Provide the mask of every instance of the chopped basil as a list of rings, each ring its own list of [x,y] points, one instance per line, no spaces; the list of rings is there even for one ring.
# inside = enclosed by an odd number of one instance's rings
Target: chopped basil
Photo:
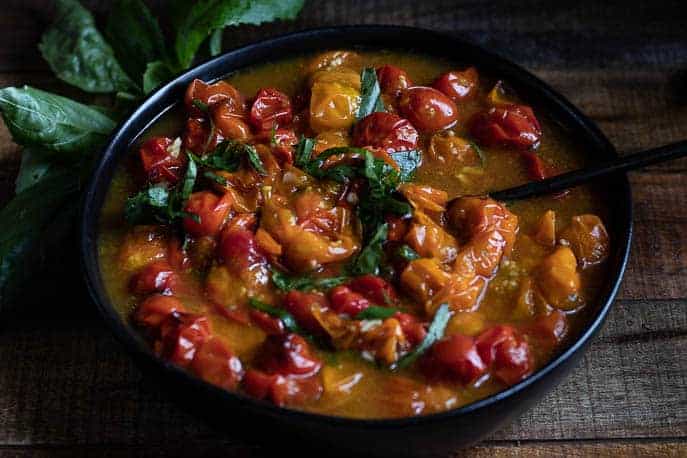
[[[272,306],[254,298],[250,298],[249,301],[250,306],[257,310],[261,311],[281,320],[287,330],[294,333],[303,334],[303,332],[292,315],[285,310]]]
[[[386,111],[384,105],[381,95],[381,89],[377,77],[376,72],[374,68],[364,68],[361,73],[361,89],[360,104],[357,116],[357,120],[360,120],[374,112],[382,112]]]
[[[203,157],[196,156],[192,153],[188,153],[196,162],[204,167],[232,172],[237,171],[241,163],[241,159],[245,156],[251,166],[260,174],[266,174],[264,167],[254,147],[237,141],[228,140],[222,142],[212,151]]]
[[[486,154],[475,142],[471,141],[469,142],[471,146],[474,150],[475,150],[478,155],[480,159],[481,166],[484,167],[486,164]]]
[[[221,176],[210,171],[206,171],[203,175],[205,177],[223,186],[227,186],[229,183],[227,179]]]
[[[321,278],[315,278],[308,276],[289,276],[277,270],[273,269],[271,278],[276,287],[284,291],[298,290],[302,291],[317,290],[325,291],[340,285],[350,280],[350,276],[341,276]]]
[[[295,158],[294,162],[295,166],[305,170],[305,167],[311,162],[312,151],[315,144],[315,140],[311,138],[302,137],[296,147],[295,154]]]
[[[449,319],[451,314],[448,304],[444,303],[438,308],[430,325],[427,334],[421,343],[410,352],[401,358],[395,365],[396,368],[404,368],[410,366],[436,342],[442,338]]]
[[[209,108],[207,104],[198,99],[193,99],[192,104],[195,107],[199,110],[204,113],[208,113]]]
[[[399,247],[397,251],[397,255],[402,258],[408,261],[412,261],[421,258],[419,254],[408,245],[404,244]]]
[[[383,257],[383,242],[386,241],[388,230],[388,224],[385,223],[379,226],[365,247],[361,251],[357,258],[354,261],[350,269],[355,275],[376,274],[379,272],[379,267]]]
[[[391,317],[395,314],[398,313],[398,309],[390,307],[376,306],[370,306],[363,310],[355,316],[355,320],[374,320],[379,319],[383,320]]]

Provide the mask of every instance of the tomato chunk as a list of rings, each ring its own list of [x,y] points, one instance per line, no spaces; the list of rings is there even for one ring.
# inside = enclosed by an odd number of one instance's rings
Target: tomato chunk
[[[213,84],[208,84],[198,79],[194,79],[189,85],[185,94],[184,101],[187,110],[194,116],[202,116],[206,113],[196,105],[199,102],[203,105],[210,107],[220,102],[229,104],[233,112],[240,113],[245,112],[245,102],[244,98],[238,90],[230,84],[224,81],[220,81]]]
[[[192,361],[198,349],[210,338],[211,332],[210,322],[205,316],[186,313],[179,313],[168,316],[161,324],[161,340],[159,346],[159,353],[166,359],[173,363],[183,367],[188,366]]]
[[[267,334],[270,335],[279,335],[284,333],[285,329],[283,323],[280,319],[273,317],[264,312],[257,310],[250,310],[250,316],[251,320]]]
[[[263,253],[259,249],[253,232],[245,229],[240,229],[228,228],[222,232],[219,248],[219,254],[229,269],[238,274],[243,271],[251,269],[258,264],[266,264],[266,259]]]
[[[190,366],[193,372],[206,381],[225,389],[230,390],[236,389],[241,380],[244,371],[240,359],[231,352],[226,344],[216,337],[212,337],[206,342],[196,351]]]
[[[420,321],[417,316],[406,313],[398,312],[392,316],[400,323],[400,325],[402,330],[408,341],[413,345],[418,345],[425,337],[427,333],[426,324]]]
[[[143,268],[139,273],[132,277],[130,284],[130,291],[137,294],[165,293],[172,293],[178,281],[178,276],[167,261],[155,261]]]
[[[186,312],[186,308],[180,300],[172,296],[160,295],[153,295],[146,299],[138,306],[134,315],[134,321],[144,326],[152,328],[157,328],[169,316],[173,314]]]
[[[427,357],[424,358],[422,366],[424,371],[429,377],[443,378],[451,380],[457,380],[464,384],[470,384],[486,372],[487,366],[479,354],[474,338],[460,334],[455,334],[451,336],[443,339],[433,345]]]
[[[252,126],[259,131],[267,131],[288,125],[293,121],[293,112],[291,102],[288,96],[277,89],[271,88],[262,88],[258,92],[251,108],[250,115],[250,121]]]
[[[329,293],[329,298],[331,306],[337,313],[343,313],[353,317],[371,305],[369,300],[361,294],[353,291],[348,287],[343,285],[333,288]]]
[[[538,146],[542,135],[541,127],[532,110],[529,106],[521,105],[506,105],[489,109],[475,114],[470,120],[469,129],[472,136],[481,144],[485,146],[505,146],[523,150],[529,149]]]
[[[269,144],[272,153],[281,165],[289,164],[293,164],[293,160],[295,147],[298,143],[298,138],[294,130],[290,128],[280,128],[273,131],[265,131],[261,132],[254,137],[255,141]]]
[[[470,67],[463,71],[451,71],[443,74],[433,83],[433,87],[440,91],[452,99],[456,103],[470,99],[476,95],[479,77],[477,71],[474,67]]]
[[[301,404],[309,400],[317,399],[321,394],[323,390],[321,380],[317,377],[312,377],[300,378],[284,376],[277,374],[268,374],[262,371],[253,369],[249,369],[246,373],[243,382],[243,386],[248,394],[259,399],[268,399],[278,406]]]
[[[198,216],[199,222],[190,217],[185,217],[183,221],[184,229],[190,234],[198,237],[205,236],[216,236],[220,231],[231,211],[232,199],[231,194],[227,193],[221,198],[209,191],[202,191],[191,194],[183,211]]]
[[[394,96],[398,96],[402,90],[412,86],[412,82],[405,71],[393,65],[385,65],[376,69],[377,78],[383,93]]]
[[[441,92],[433,88],[417,86],[408,88],[402,92],[399,101],[399,109],[402,115],[406,118],[418,129],[423,132],[433,132],[445,129],[453,126],[456,122],[458,115],[458,110],[455,104],[451,99]]]
[[[347,285],[351,290],[361,294],[375,304],[380,305],[390,305],[398,301],[398,296],[393,286],[388,282],[378,276],[369,274],[356,278]]]
[[[182,175],[186,163],[185,156],[180,150],[180,145],[174,146],[174,140],[167,137],[154,137],[144,143],[139,150],[140,157],[144,171],[149,182],[156,183],[162,181],[167,181],[173,184],[177,182]]]
[[[535,320],[534,324],[529,328],[531,334],[542,339],[551,346],[553,346],[561,342],[567,334],[568,329],[567,318],[564,312],[558,310],[554,310],[546,315],[538,316]]]
[[[211,113],[214,125],[223,138],[241,141],[247,141],[251,135],[250,127],[246,122],[243,113],[237,113],[230,103],[223,102],[213,106]]]
[[[328,308],[329,304],[326,297],[321,294],[315,293],[307,293],[295,290],[291,290],[285,297],[283,301],[283,306],[288,312],[292,314],[300,326],[312,333],[320,334],[324,331],[320,323],[313,314],[312,307]]]
[[[306,340],[298,334],[291,333],[284,335],[274,335],[268,336],[261,348],[258,357],[257,366],[268,373],[284,375],[295,375],[305,377],[314,375],[319,371],[322,365],[321,361],[313,354]]]
[[[419,136],[417,131],[408,120],[404,119],[397,115],[391,113],[381,112],[376,112],[367,116],[355,125],[353,133],[353,142],[355,146],[371,146],[377,148],[381,148],[390,153],[396,151],[411,150],[416,148]]]
[[[493,376],[507,385],[515,384],[527,376],[533,369],[532,358],[528,344],[512,326],[504,325],[499,325],[485,331],[477,338],[477,349],[485,364],[491,366]]]

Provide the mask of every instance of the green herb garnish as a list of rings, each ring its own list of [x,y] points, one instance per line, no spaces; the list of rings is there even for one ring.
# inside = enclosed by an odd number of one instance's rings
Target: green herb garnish
[[[408,261],[412,261],[421,258],[419,254],[408,245],[404,244],[399,247],[397,251],[397,255],[402,258]]]
[[[355,320],[372,320],[379,319],[383,320],[391,317],[400,311],[395,308],[390,307],[376,306],[373,305],[363,310],[355,316]]]
[[[241,164],[241,161],[244,156],[251,166],[260,174],[265,175],[266,172],[254,146],[231,140],[221,142],[214,149],[202,158],[191,153],[189,154],[197,163],[205,167],[225,171],[234,172],[238,170]]]
[[[381,89],[377,77],[376,72],[374,68],[364,68],[361,73],[361,89],[360,104],[357,116],[357,120],[360,120],[374,112],[382,112],[386,111],[384,105],[381,95]]]
[[[451,317],[451,313],[448,304],[444,303],[438,308],[430,325],[427,334],[421,343],[410,352],[396,362],[395,368],[404,368],[410,366],[436,342],[443,337],[448,321]]]
[[[249,305],[255,309],[261,311],[281,320],[285,328],[291,332],[300,334],[304,334],[302,330],[298,325],[294,317],[284,309],[281,309],[265,303],[255,298],[249,298]]]
[[[273,269],[271,278],[276,287],[283,291],[299,290],[302,291],[316,290],[325,291],[340,285],[350,280],[350,276],[341,276],[321,278],[314,278],[310,276],[289,276],[277,270]]]
[[[229,183],[227,179],[213,172],[209,171],[205,171],[203,175],[205,177],[223,186],[227,186]]]
[[[388,230],[388,224],[385,223],[379,226],[365,247],[361,251],[350,267],[351,272],[356,275],[377,274],[379,270],[379,266],[383,257],[383,242],[386,241]]]

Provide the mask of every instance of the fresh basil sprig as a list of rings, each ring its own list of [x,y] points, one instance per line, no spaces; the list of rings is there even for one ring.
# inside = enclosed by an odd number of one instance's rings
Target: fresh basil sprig
[[[451,314],[448,304],[444,303],[437,310],[429,327],[426,335],[422,342],[410,352],[399,359],[395,366],[397,368],[404,368],[410,366],[436,342],[442,338],[451,315]]]
[[[376,72],[374,68],[364,68],[361,73],[361,88],[360,105],[357,114],[357,120],[360,120],[374,112],[382,112],[386,111],[384,105],[381,95],[381,89],[377,77]]]

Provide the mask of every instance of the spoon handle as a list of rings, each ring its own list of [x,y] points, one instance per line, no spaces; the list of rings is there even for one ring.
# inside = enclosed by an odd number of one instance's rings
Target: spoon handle
[[[687,156],[687,141],[681,141],[656,148],[620,157],[612,160],[599,163],[586,168],[565,173],[542,180],[532,182],[519,186],[490,193],[491,197],[496,200],[503,201],[518,200],[540,195],[558,192],[587,182],[593,179],[615,173],[638,169],[646,166]]]

